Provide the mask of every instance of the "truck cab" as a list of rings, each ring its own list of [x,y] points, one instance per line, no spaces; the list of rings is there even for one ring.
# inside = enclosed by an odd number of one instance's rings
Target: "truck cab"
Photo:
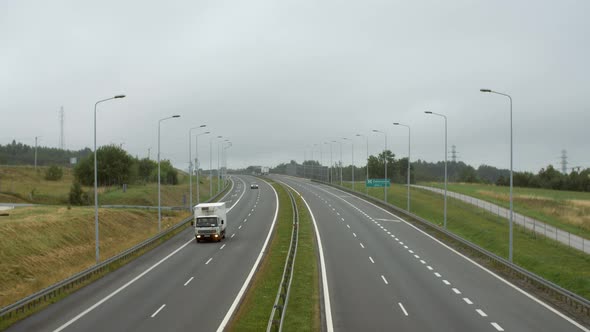
[[[211,240],[219,242],[221,239],[225,238],[225,232],[227,223],[226,208],[225,202],[221,202],[217,203],[205,203],[199,204],[194,207],[194,221],[191,223],[194,227],[196,243],[205,240]]]

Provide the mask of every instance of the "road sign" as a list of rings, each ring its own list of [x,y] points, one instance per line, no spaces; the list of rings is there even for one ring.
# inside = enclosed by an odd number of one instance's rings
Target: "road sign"
[[[388,179],[367,179],[366,182],[366,186],[369,187],[390,187],[390,180]]]

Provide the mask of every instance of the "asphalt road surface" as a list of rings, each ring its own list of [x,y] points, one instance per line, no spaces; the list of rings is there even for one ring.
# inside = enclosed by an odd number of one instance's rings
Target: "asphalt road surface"
[[[247,176],[233,176],[234,188],[222,200],[227,202],[228,208],[234,206],[228,214],[226,238],[220,242],[196,243],[193,229],[189,227],[163,244],[130,263],[60,301],[12,326],[8,331],[183,331],[193,330],[214,331],[221,327],[223,322],[227,322],[228,312],[237,305],[236,298],[243,293],[244,285],[253,272],[253,266],[259,262],[262,250],[268,241],[268,235],[275,222],[278,203],[276,193],[272,187],[263,181]],[[250,189],[250,182],[259,183],[259,189]]]
[[[328,297],[331,316],[325,321],[332,322],[334,331],[520,331],[589,331],[580,325],[430,236],[388,212],[368,202],[331,187],[291,177],[274,177],[297,190],[308,203],[315,218],[321,238],[327,279]]]

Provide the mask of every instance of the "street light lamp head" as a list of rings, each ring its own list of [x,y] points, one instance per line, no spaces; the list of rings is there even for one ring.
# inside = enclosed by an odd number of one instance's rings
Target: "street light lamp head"
[[[493,91],[489,89],[480,89],[480,92],[484,92],[485,94],[485,92],[489,93]]]
[[[400,123],[396,122],[394,123],[392,124],[394,125],[400,125]]]
[[[364,135],[358,134],[355,135],[361,137]]]
[[[178,118],[181,116],[179,115],[173,115],[172,118]]]
[[[378,130],[374,130],[376,129],[372,130],[374,132],[381,132]]]
[[[204,133],[202,134],[210,134],[210,132],[208,131]]]
[[[432,114],[432,112],[430,111],[425,111],[424,113],[428,114]]]
[[[127,96],[123,95],[117,95],[113,97],[116,99],[120,98],[124,98]]]
[[[207,126],[205,125],[202,125],[198,127],[203,128]]]

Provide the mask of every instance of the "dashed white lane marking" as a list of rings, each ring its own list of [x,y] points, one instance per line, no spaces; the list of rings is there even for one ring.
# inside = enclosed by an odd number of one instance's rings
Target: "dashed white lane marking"
[[[249,212],[248,217],[251,216],[251,212],[250,214]]]
[[[412,250],[408,250],[410,251],[408,252],[413,254],[415,252]]]
[[[440,278],[441,277],[440,273],[436,272],[434,274],[435,276]]]
[[[415,255],[413,256],[417,259],[420,259],[420,256],[419,255]]]
[[[251,212],[255,211],[253,210],[255,209],[251,209]]]
[[[341,218],[341,221],[344,221],[344,218]]]
[[[373,259],[371,259],[373,258],[369,256],[370,261],[374,264],[375,263]]]
[[[402,245],[404,245],[404,243],[402,242],[399,243]],[[407,247],[406,246],[406,248],[407,248]]]
[[[398,303],[405,316],[408,316],[408,313],[401,302]]]
[[[207,265],[212,261],[212,258],[208,258],[210,259],[204,264]]]
[[[187,286],[194,278],[195,277],[191,277],[189,280],[184,283],[184,286]]]
[[[244,219],[244,221],[242,222],[247,222],[247,219],[248,218]]]
[[[336,212],[337,215],[340,216],[340,213]]]
[[[421,260],[419,261],[423,264],[425,264],[427,263],[423,260]]]
[[[220,248],[221,251],[226,245],[227,244],[223,244]]]
[[[497,331],[504,331],[504,330],[500,325],[495,322],[492,322],[491,325],[495,328],[496,328]]]
[[[386,279],[382,274],[381,277],[386,285],[388,285],[388,281]]]
[[[450,285],[450,282],[446,280],[443,280],[443,283],[447,285]]]
[[[237,228],[240,229],[242,228],[242,225],[241,225]]]
[[[350,225],[347,224],[347,228],[349,228],[350,230]]]
[[[428,266],[426,267],[430,270],[432,270],[434,269],[430,266]]]
[[[463,299],[466,303],[471,305],[472,304],[474,303],[468,298],[463,298]]]
[[[395,240],[398,241],[400,240],[396,237]]]
[[[485,312],[480,309],[476,309],[476,312],[482,316],[482,317],[486,317],[488,316]]]
[[[408,246],[406,245],[403,246],[405,247],[403,248],[408,249]],[[399,243],[402,244],[404,243]]]
[[[230,238],[232,238],[237,234],[233,233],[235,234],[232,234]]]
[[[456,288],[452,288],[453,292],[455,292],[457,294],[461,294],[461,292]]]
[[[167,304],[163,304],[160,308],[155,311],[151,316],[151,318],[154,318],[166,305]]]
[[[357,237],[356,233],[353,232],[353,236],[356,237]]]
[[[365,248],[363,244],[361,243],[359,243],[362,248]]]

